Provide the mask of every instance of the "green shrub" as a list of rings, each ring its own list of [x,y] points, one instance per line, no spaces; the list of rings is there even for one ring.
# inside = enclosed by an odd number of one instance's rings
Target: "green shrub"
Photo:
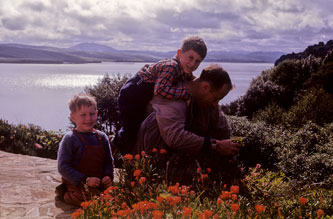
[[[262,71],[262,74],[251,82],[250,87],[246,93],[246,94],[230,104],[222,107],[223,111],[227,114],[232,115],[243,116],[247,116],[248,118],[252,118],[253,114],[257,111],[264,108],[273,101],[277,99],[277,97],[281,96],[283,89],[279,86],[275,84],[270,80],[269,81],[269,76],[272,70]]]
[[[300,99],[291,107],[289,111],[283,114],[282,122],[288,126],[295,127],[299,127],[305,124],[309,121],[322,126],[328,123],[333,122],[333,94],[329,94],[325,92],[322,88],[312,88],[305,91],[303,95],[301,95]]]
[[[123,76],[117,75],[111,78],[109,75],[105,75],[96,85],[85,88],[85,91],[95,97],[97,101],[98,105],[98,115],[97,128],[105,132],[109,135],[115,134],[120,128],[120,122],[118,112],[118,105],[117,101],[119,92],[123,84],[127,81],[129,77],[128,75]]]
[[[330,53],[324,58],[324,62],[322,58],[315,58],[311,56],[301,60],[287,60],[281,63],[272,69],[263,71],[261,75],[253,80],[246,94],[228,105],[221,107],[225,113],[230,115],[245,116],[251,119],[262,120],[270,124],[282,124],[294,127],[299,127],[308,121],[312,121],[320,125],[332,122],[332,109],[333,99],[331,94],[332,90],[333,76],[333,63],[332,59],[333,55]]]
[[[31,124],[27,126],[23,125],[13,125],[8,123],[8,121],[2,120],[0,118],[0,149],[4,151],[22,154],[42,157],[56,159],[59,143],[63,135],[61,132],[46,131],[39,127]]]
[[[283,116],[286,112],[286,110],[280,106],[275,102],[272,102],[270,105],[266,106],[267,107],[263,109],[254,114],[253,121],[255,122],[259,121],[263,121],[270,125],[277,125],[282,124],[283,120]]]
[[[305,184],[314,182],[326,185],[333,182],[333,124],[322,127],[310,122],[298,129],[287,129],[277,126],[271,126],[261,121],[257,122],[251,122],[244,117],[239,117],[229,116],[228,119],[232,128],[234,136],[243,136],[245,145],[241,150],[239,160],[247,167],[255,166],[256,163],[260,163],[265,168],[284,173],[289,177]]]

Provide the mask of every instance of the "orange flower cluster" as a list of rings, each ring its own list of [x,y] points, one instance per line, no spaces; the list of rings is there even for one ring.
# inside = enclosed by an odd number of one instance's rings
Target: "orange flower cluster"
[[[146,181],[146,177],[140,177],[139,182],[139,184],[144,184]]]
[[[260,214],[264,212],[265,210],[265,206],[261,205],[255,205],[255,207],[256,211]]]
[[[115,214],[115,216],[124,217],[129,217],[130,214],[131,216],[132,212],[130,209],[126,209],[124,210],[118,210]]]
[[[181,203],[181,197],[177,196],[168,196],[166,197],[166,201],[170,206],[174,206],[177,205],[180,201]]]
[[[183,216],[183,218],[188,217],[190,218],[191,217],[192,209],[191,207],[186,207],[184,206],[182,210]]]
[[[239,209],[240,208],[238,204],[236,203],[232,203],[231,205],[230,203],[230,208],[232,212],[237,212]]]
[[[107,188],[104,192],[105,195],[107,195],[113,192],[113,191],[117,191],[119,188],[116,186],[111,186]]]
[[[135,213],[136,212],[140,212],[142,216],[145,212],[150,209],[156,209],[158,208],[158,204],[154,202],[145,201],[141,201],[137,203],[132,205],[132,207]]]
[[[234,185],[230,187],[230,192],[236,194],[240,193],[239,192],[239,186],[236,186]]]
[[[125,155],[124,156],[125,160],[131,161],[133,159],[133,155],[131,154],[127,154]]]
[[[204,210],[204,211],[199,213],[199,219],[205,219],[210,218],[213,214],[214,213],[210,210]]]
[[[80,204],[83,209],[86,209],[89,205],[90,207],[91,201],[91,200],[88,201],[84,202],[83,202]]]
[[[317,212],[317,218],[322,218],[320,217],[324,216],[324,211],[322,209],[318,209]]]
[[[169,186],[168,188],[168,192],[170,192],[175,195],[179,194],[179,183],[177,183],[173,186]]]
[[[163,215],[163,212],[159,210],[154,210],[153,212],[152,210],[153,219],[161,219]]]
[[[76,211],[72,213],[72,217],[75,218],[77,218],[81,216],[82,213],[83,215],[83,213],[82,209],[77,209]]]
[[[304,206],[307,202],[307,199],[303,197],[300,197],[299,202],[300,200],[300,204]]]
[[[136,178],[137,180],[140,175],[142,171],[140,169],[136,169],[133,174],[133,176],[135,176]]]

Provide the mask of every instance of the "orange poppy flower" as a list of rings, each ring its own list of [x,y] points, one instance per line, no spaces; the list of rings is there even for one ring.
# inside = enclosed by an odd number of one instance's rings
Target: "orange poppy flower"
[[[183,214],[183,218],[186,217],[191,217],[192,208],[190,207],[186,207],[184,206],[182,210]]]
[[[208,218],[212,216],[213,214],[214,213],[210,210],[204,210],[203,215],[204,213],[204,218]]]
[[[141,184],[145,183],[146,181],[146,177],[140,177],[139,182]]]
[[[161,219],[163,215],[163,212],[158,210],[154,210],[153,212],[152,210],[153,219]]]
[[[124,158],[129,161],[133,159],[133,155],[131,154],[127,154],[123,156],[125,157]]]
[[[220,196],[221,199],[227,199],[231,197],[231,193],[227,191],[222,191],[222,194]]]
[[[136,169],[133,174],[137,179],[140,175],[142,171],[138,169]]]
[[[239,186],[231,186],[230,188],[230,192],[236,194],[240,193],[239,192]]]
[[[164,199],[163,197],[159,196],[155,199],[159,202],[162,203]]]
[[[76,211],[72,213],[72,217],[74,218],[78,218],[83,212],[81,209],[77,209]]]
[[[261,205],[255,205],[255,208],[256,210],[259,214],[264,212],[265,210],[265,206]]]
[[[233,203],[231,204],[230,205],[231,211],[233,212],[237,212],[239,209],[240,208],[238,204],[234,203]]]
[[[321,218],[324,214],[324,211],[322,209],[318,209],[317,212],[317,218]]]
[[[303,205],[305,205],[307,203],[307,199],[303,197],[299,197],[301,198],[298,200],[300,200],[300,204]]]

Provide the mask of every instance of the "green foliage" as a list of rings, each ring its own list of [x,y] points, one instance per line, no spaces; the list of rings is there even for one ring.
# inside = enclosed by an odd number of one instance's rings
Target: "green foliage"
[[[304,184],[311,183],[320,183],[324,186],[333,183],[333,124],[322,127],[310,122],[298,129],[287,129],[276,126],[271,126],[261,121],[251,122],[244,117],[234,117],[232,116],[228,117],[234,136],[243,136],[245,146],[241,148],[241,151],[238,159],[247,167],[255,166],[256,163],[260,163],[265,168],[284,173],[287,176]]]
[[[4,151],[22,154],[42,157],[56,159],[59,143],[63,135],[60,131],[58,132],[50,131],[46,131],[37,126],[31,124],[27,126],[23,125],[11,125],[7,121],[0,119],[0,149]]]
[[[247,92],[244,96],[239,98],[235,101],[228,105],[221,107],[225,113],[230,115],[245,116],[252,118],[254,112],[258,111],[258,110],[263,108],[276,99],[281,96],[282,88],[276,84],[269,80],[269,75],[271,74],[271,70],[261,72],[263,73],[255,79],[253,79]]]
[[[301,95],[300,100],[295,103],[286,113],[282,114],[282,122],[285,126],[298,127],[305,124],[309,121],[316,123],[314,124],[322,125],[333,122],[333,94],[329,94],[325,92],[322,88],[312,88],[305,91],[305,94]]]
[[[283,125],[286,127],[299,127],[310,121],[322,125],[332,122],[333,106],[333,90],[332,86],[333,80],[333,51],[329,51],[326,56],[321,56],[317,58],[311,55],[299,60],[287,60],[279,64],[272,69],[263,71],[262,74],[253,80],[246,94],[228,105],[222,107],[225,113],[230,115],[245,116],[251,119],[253,118],[257,121],[262,120],[270,124]]]
[[[115,134],[115,132],[119,130],[121,125],[119,120],[118,109],[118,105],[117,101],[119,92],[123,84],[127,81],[129,77],[128,75],[123,76],[117,75],[111,78],[109,75],[105,75],[96,85],[90,87],[86,87],[84,91],[95,97],[98,104],[98,117],[97,128],[103,131],[109,135]]]
[[[316,124],[324,126],[325,124],[333,122],[333,95],[326,92],[321,88],[311,88],[299,94],[299,96],[294,99],[299,98],[299,100],[287,110],[280,106],[274,102],[269,105],[264,109],[260,110],[254,114],[253,121],[265,121],[267,124],[284,126],[286,128],[298,128],[310,121]]]

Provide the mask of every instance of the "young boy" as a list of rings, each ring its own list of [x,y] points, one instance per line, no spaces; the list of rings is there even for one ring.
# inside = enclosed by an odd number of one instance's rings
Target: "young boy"
[[[120,152],[122,154],[131,153],[136,140],[137,131],[141,123],[146,118],[146,106],[154,95],[161,96],[170,99],[182,99],[187,100],[190,96],[185,86],[177,83],[179,82],[190,81],[194,79],[192,72],[196,70],[206,55],[207,49],[204,41],[200,37],[194,36],[184,38],[181,48],[177,50],[177,54],[171,59],[162,60],[152,65],[146,65],[133,77],[127,81],[121,89],[118,100],[119,113],[122,125],[121,129],[116,135],[112,142]]]
[[[95,130],[94,128],[97,118],[97,105],[94,97],[87,94],[77,94],[69,101],[70,117],[76,128],[66,134],[61,141],[58,153],[58,170],[62,177],[62,181],[66,185],[66,189],[63,198],[65,202],[73,205],[80,206],[81,201],[89,200],[93,195],[97,195],[112,184],[113,176],[113,159],[107,135],[99,130]]]

